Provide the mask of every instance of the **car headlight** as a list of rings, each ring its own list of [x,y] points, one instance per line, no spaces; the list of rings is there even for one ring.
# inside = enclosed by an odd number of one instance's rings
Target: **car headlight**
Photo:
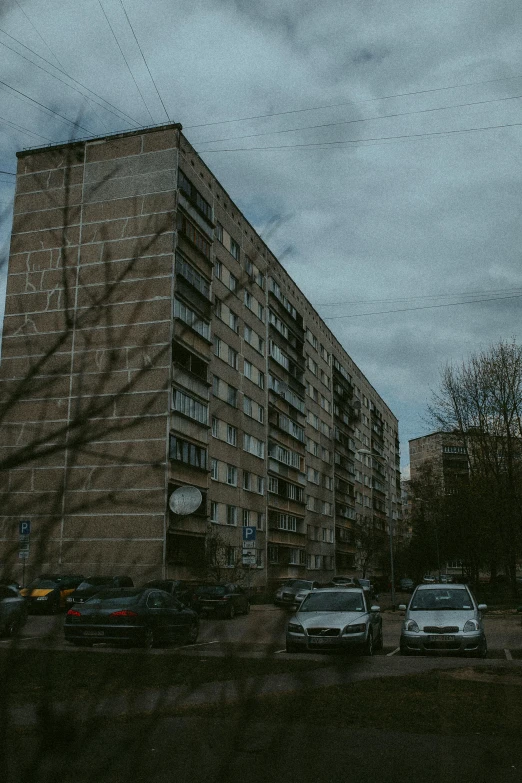
[[[408,620],[405,624],[404,628],[407,631],[415,633],[420,633],[420,630],[418,625],[416,621],[414,620]]]
[[[479,625],[477,621],[475,620],[471,620],[466,621],[463,628],[463,632],[470,632],[474,631],[479,630]]]
[[[288,628],[288,632],[293,633],[300,634],[304,634],[304,630],[301,624],[295,623],[289,623]]]
[[[343,630],[343,635],[349,634],[362,633],[366,631],[366,625],[363,623],[359,624],[354,624],[346,626]]]

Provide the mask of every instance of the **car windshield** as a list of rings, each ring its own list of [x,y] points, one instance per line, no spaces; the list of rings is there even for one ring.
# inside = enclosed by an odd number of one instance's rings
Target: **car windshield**
[[[343,591],[341,592],[314,592],[309,594],[304,600],[299,609],[299,612],[364,612],[363,596],[359,593]]]
[[[201,586],[196,589],[196,594],[199,595],[207,594],[210,595],[225,595],[225,587],[217,585],[211,585],[209,586]]]
[[[102,603],[108,606],[127,605],[138,603],[142,595],[141,591],[131,590],[107,590],[98,593],[89,599],[86,603]]]
[[[51,580],[47,580],[35,579],[28,585],[28,589],[53,589],[57,586],[57,582]]]
[[[304,580],[295,580],[291,583],[286,583],[283,587],[289,587],[300,590],[307,589],[312,589],[312,582]]]
[[[369,588],[371,583],[370,584],[370,580],[364,579],[358,579],[360,586]]]
[[[86,590],[94,586],[103,585],[109,584],[112,580],[112,577],[92,577],[80,583],[77,589],[78,591]]]
[[[413,599],[409,608],[412,610],[426,611],[449,610],[469,610],[473,609],[473,604],[469,593],[464,589],[435,588],[428,590],[418,590]]]

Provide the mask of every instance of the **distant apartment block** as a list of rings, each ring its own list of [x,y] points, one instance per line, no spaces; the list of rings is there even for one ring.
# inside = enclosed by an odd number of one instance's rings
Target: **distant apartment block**
[[[18,569],[18,520],[31,519],[30,572],[130,573],[137,577],[199,578],[212,546],[219,542],[226,570],[242,563],[243,526],[257,529],[250,581],[259,587],[291,576],[322,580],[357,571],[357,526],[374,524],[385,541],[390,519],[401,520],[398,421],[181,132],[181,125],[171,125],[20,153],[0,370],[3,409],[1,457],[3,461],[0,558],[8,569]],[[180,486],[199,487],[204,501],[194,513],[181,517],[169,511],[169,497]]]
[[[431,465],[434,474],[440,483],[441,487],[446,494],[453,494],[462,482],[467,480],[469,475],[469,464],[468,451],[461,437],[455,433],[438,431],[410,440],[409,445],[411,480],[419,479],[421,467],[427,463]]]

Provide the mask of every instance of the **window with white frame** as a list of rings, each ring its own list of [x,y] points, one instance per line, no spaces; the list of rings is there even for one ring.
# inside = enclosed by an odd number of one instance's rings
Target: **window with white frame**
[[[210,340],[210,323],[204,320],[194,311],[178,299],[174,299],[174,318],[178,318],[201,336],[207,340]]]
[[[244,433],[243,438],[243,449],[249,453],[261,458],[264,458],[264,452],[265,446],[264,441],[261,440],[248,433]]]
[[[304,565],[305,559],[305,554],[304,550],[296,548],[289,548],[289,565]]]
[[[264,407],[251,398],[244,394],[243,397],[243,412],[248,416],[263,424],[264,421]]]
[[[226,517],[227,521],[227,525],[233,526],[237,526],[238,510],[236,506],[232,505],[227,505],[227,512]]]
[[[324,515],[328,516],[332,516],[333,514],[333,504],[330,502],[326,501],[322,501],[322,507],[321,511]]]
[[[244,338],[247,343],[257,351],[262,354],[264,354],[264,339],[248,325],[246,323],[244,326]]]
[[[219,505],[216,501],[211,501],[210,506],[210,521],[215,523],[219,523]]]
[[[325,543],[334,543],[334,530],[331,528],[322,528],[322,541]]]
[[[269,443],[268,450],[269,456],[279,462],[299,470],[301,469],[302,456],[298,453],[274,443]]]
[[[208,424],[208,405],[200,402],[191,396],[181,390],[175,389],[173,395],[172,407],[176,411],[200,423],[204,424]]]
[[[232,486],[237,486],[237,467],[229,464],[226,464],[226,483]]]
[[[294,438],[304,443],[305,441],[305,436],[304,429],[294,421],[287,416],[283,414],[278,414],[278,424],[279,428],[286,432]]]
[[[307,567],[311,570],[320,570],[322,566],[322,555],[309,554],[307,560]]]
[[[308,481],[309,481],[317,485],[320,485],[320,479],[321,475],[320,472],[315,469],[311,467],[308,467],[307,475]]]
[[[320,424],[320,420],[318,416],[311,411],[308,411],[307,416],[307,420],[308,422],[314,429],[319,430]]]
[[[262,495],[264,494],[264,479],[263,477],[249,471],[243,470],[243,487],[245,490],[253,492]]]
[[[279,513],[277,515],[277,525],[278,529],[293,532],[297,532],[297,526],[298,522],[297,517],[289,514]]]
[[[274,564],[279,564],[279,547],[275,545],[268,545],[267,550],[267,555],[269,563]]]
[[[219,461],[216,459],[211,459],[210,462],[210,469],[211,479],[218,481],[219,481]]]

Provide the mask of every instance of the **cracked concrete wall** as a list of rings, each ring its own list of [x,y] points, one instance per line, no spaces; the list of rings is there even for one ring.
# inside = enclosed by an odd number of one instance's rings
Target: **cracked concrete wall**
[[[32,520],[31,548],[26,573],[30,576],[41,571],[127,573],[139,578],[149,574],[160,575],[164,559],[166,499],[166,455],[168,433],[172,326],[172,287],[179,132],[172,128],[24,153],[19,157],[0,372],[1,437],[0,456],[5,469],[0,472],[0,571],[19,570],[17,543],[19,519]]]

